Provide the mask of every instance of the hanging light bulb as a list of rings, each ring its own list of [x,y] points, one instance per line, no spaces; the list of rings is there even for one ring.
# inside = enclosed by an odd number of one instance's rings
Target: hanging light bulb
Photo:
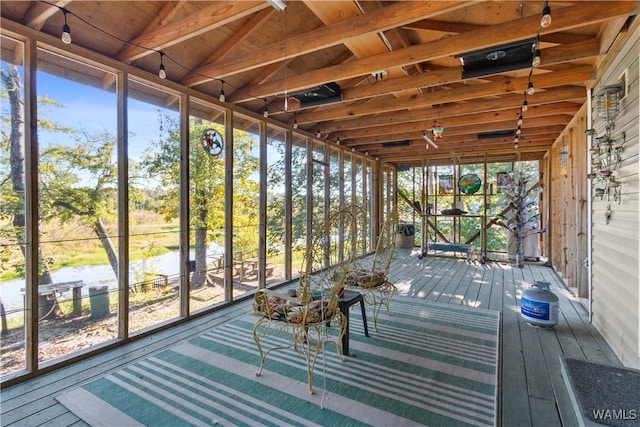
[[[316,134],[317,138],[320,138],[321,137],[321,133],[319,128]]]
[[[224,80],[221,80],[221,87],[220,94],[219,98],[220,102],[225,102],[226,100],[224,89]]]
[[[522,131],[520,126],[518,126],[516,130],[516,135],[520,135]]]
[[[60,9],[62,10],[64,17],[64,23],[62,31],[61,39],[63,43],[67,44],[71,44],[72,40],[70,32],[70,28],[68,24],[67,23],[67,13],[69,13],[67,9],[65,8]]]
[[[541,61],[541,53],[539,49],[536,49],[534,55],[532,62],[532,66],[534,67],[538,67],[540,65]]]
[[[521,126],[523,123],[523,118],[522,114],[520,114],[517,121],[518,126]]]
[[[535,93],[535,89],[533,84],[530,80],[528,83],[527,89],[526,91],[527,95],[533,95]]]
[[[263,115],[266,119],[269,115],[269,114],[266,101],[265,99],[265,105]]]
[[[526,112],[528,109],[528,103],[525,99],[522,105],[521,110],[522,112]]]
[[[161,60],[159,68],[158,76],[162,79],[166,79],[167,76],[165,67],[163,63],[163,58],[164,54],[163,52],[159,52]]]
[[[294,112],[294,116],[293,127],[294,129],[298,129],[298,124],[297,122],[295,113]]]
[[[540,26],[543,28],[549,27],[552,21],[551,16],[551,9],[548,4],[548,1],[545,1],[545,5],[542,13],[542,17],[540,22]]]

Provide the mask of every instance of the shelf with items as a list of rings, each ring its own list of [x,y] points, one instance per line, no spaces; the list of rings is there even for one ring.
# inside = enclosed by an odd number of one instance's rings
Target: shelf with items
[[[475,168],[471,165],[428,166],[425,193],[426,199],[431,208],[428,213],[422,215],[422,230],[424,230],[422,250],[422,256],[426,255],[428,249],[432,249],[457,253],[464,253],[468,255],[469,249],[479,254],[478,258],[483,262],[486,257],[485,233],[484,229],[486,220],[485,211],[486,202],[485,189],[481,176],[484,169],[484,165]]]

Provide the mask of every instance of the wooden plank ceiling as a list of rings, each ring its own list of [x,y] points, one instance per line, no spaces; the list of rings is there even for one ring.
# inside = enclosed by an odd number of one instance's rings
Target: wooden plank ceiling
[[[308,131],[330,141],[393,163],[417,162],[426,156],[435,159],[513,156],[516,151],[529,158],[541,158],[586,99],[586,89],[594,83],[598,62],[635,15],[637,1],[574,1],[550,2],[552,22],[547,28],[540,27],[544,1],[317,1],[286,1],[285,11],[276,10],[268,1],[57,1],[52,3],[3,1],[2,17],[58,37],[65,19],[60,7],[65,7],[74,43],[156,74],[163,53],[168,79],[216,96],[224,89],[226,101],[261,114],[267,106],[270,118]],[[540,50],[541,64],[508,71],[492,71],[477,77],[465,78],[459,55],[482,50],[484,57],[500,55],[497,47],[529,40]],[[339,84],[341,95],[325,105],[302,105],[300,93],[331,83]],[[513,143],[518,119],[525,98],[529,107],[523,116],[517,151]],[[507,136],[485,139],[478,135],[489,132],[505,132]],[[443,138],[436,139],[432,129],[438,125],[444,127]],[[535,94],[524,96],[529,80],[535,86]],[[437,144],[437,149],[423,139],[424,132]]]

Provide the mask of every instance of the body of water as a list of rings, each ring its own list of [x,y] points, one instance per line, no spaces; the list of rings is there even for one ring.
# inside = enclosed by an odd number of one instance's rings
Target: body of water
[[[82,280],[85,285],[82,290],[83,295],[88,295],[90,287],[99,286],[107,286],[111,289],[118,287],[116,277],[110,265],[69,267],[64,267],[50,273],[54,283],[77,281]],[[157,273],[172,276],[179,275],[179,251],[171,251],[162,255],[132,262],[130,266],[130,278],[137,272],[141,272],[144,263],[144,270],[152,270]],[[20,289],[25,287],[24,279],[13,279],[0,281],[0,296],[6,311],[23,308],[24,299]],[[207,254],[223,253],[223,248],[216,244],[210,244]]]

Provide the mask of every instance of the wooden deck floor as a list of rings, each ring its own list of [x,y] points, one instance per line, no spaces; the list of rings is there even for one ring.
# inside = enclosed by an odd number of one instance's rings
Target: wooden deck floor
[[[560,358],[566,356],[616,366],[622,365],[600,335],[588,321],[587,313],[581,304],[566,291],[552,269],[538,265],[527,265],[522,270],[505,263],[471,264],[462,259],[428,256],[420,261],[417,250],[399,250],[392,266],[391,278],[399,289],[399,295],[447,303],[500,311],[502,320],[501,336],[500,423],[504,426],[573,426],[578,424],[560,370]],[[170,346],[176,342],[187,339],[249,310],[250,300],[106,353],[2,391],[0,422],[2,426],[82,426],[86,424],[53,399],[59,393]],[[552,329],[533,328],[519,316],[519,296],[526,287],[538,280],[550,282],[554,293],[559,296],[561,313],[558,325]]]

